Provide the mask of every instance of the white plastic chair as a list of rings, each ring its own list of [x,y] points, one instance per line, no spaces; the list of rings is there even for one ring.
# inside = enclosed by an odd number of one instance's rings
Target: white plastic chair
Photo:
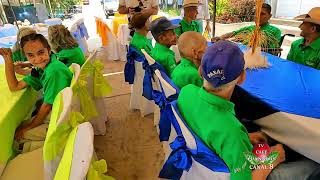
[[[142,96],[143,92],[143,87],[144,71],[142,66],[142,62],[139,62],[135,61],[135,73],[134,82],[131,87],[130,106],[129,104],[130,109],[136,109],[140,110],[141,116],[143,117],[149,114],[154,113],[155,109],[154,110],[155,106],[154,102],[149,100]]]

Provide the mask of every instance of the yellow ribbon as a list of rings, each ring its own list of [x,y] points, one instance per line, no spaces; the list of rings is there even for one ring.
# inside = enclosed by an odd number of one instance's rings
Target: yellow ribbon
[[[98,116],[98,115],[95,104],[93,100],[88,91],[87,86],[87,81],[82,79],[83,78],[79,78],[77,83],[74,85],[73,89],[76,95],[79,97],[80,101],[81,111],[83,114],[86,120],[88,120],[94,117]]]
[[[104,97],[111,93],[112,92],[112,88],[109,84],[107,80],[103,77],[102,71],[104,68],[103,62],[102,64],[101,61],[97,60],[93,63],[94,73],[94,88],[93,86],[94,92],[94,96],[97,97]]]
[[[87,180],[116,180],[113,177],[105,175],[105,174],[107,171],[107,165],[105,160],[103,158],[102,160],[96,161],[91,163],[89,169],[87,176]]]
[[[65,122],[61,124],[57,127],[56,128],[50,136],[47,136],[44,146],[44,150],[43,154],[46,161],[54,160],[58,155],[64,148],[68,139],[69,135],[73,129],[83,122],[85,122],[85,120],[81,113],[72,111],[67,118]]]

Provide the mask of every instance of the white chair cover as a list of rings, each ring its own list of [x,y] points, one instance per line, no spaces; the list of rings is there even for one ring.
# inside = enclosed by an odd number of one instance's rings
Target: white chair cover
[[[149,114],[154,113],[154,110],[155,106],[154,102],[149,100],[142,96],[143,89],[142,91],[143,85],[144,71],[142,67],[142,63],[140,62],[135,61],[135,71],[134,84],[132,84],[131,88],[130,105],[130,109],[136,109],[140,110],[141,116],[143,117]]]
[[[93,76],[89,76],[87,79],[87,86],[89,93],[95,102],[96,108],[98,113],[98,117],[96,117],[90,120],[94,130],[94,134],[97,135],[105,135],[106,131],[106,127],[105,123],[107,120],[107,113],[106,108],[103,97],[96,97],[94,96],[93,85],[94,87],[93,80]],[[96,59],[96,55],[97,51],[95,49],[88,58],[87,61],[91,62],[89,63],[94,63],[94,62]]]
[[[155,82],[153,85],[153,89],[155,89],[159,91],[163,91],[166,97],[167,98],[178,93],[178,90],[171,85],[163,76],[164,75],[165,77],[165,74],[160,72],[159,70],[155,70],[154,78]],[[175,131],[171,131],[171,133],[168,141],[163,141],[163,148],[165,155],[166,159],[168,157],[171,152],[171,150],[169,144],[173,141],[176,136],[176,135]],[[160,113],[160,109],[157,105],[155,112],[154,113],[154,124],[157,128],[157,132],[159,133],[159,127]],[[146,52],[143,48],[142,51],[142,52],[145,56],[147,60],[149,65],[156,63],[156,61],[148,54]],[[172,125],[171,124],[171,129],[173,129]]]
[[[220,164],[217,162],[220,158],[217,156],[211,156],[209,155],[208,157],[213,159],[206,160],[207,166],[210,166],[214,168],[220,169],[221,172],[216,172],[210,169],[204,165],[198,162],[194,157],[195,156],[191,156],[192,161],[191,166],[189,170],[183,170],[182,177],[181,175],[180,180],[193,180],[197,179],[206,180],[228,180],[230,179],[230,175],[227,171],[229,170],[228,169],[224,164]],[[180,132],[175,131],[177,134],[181,134],[185,140],[186,146],[189,150],[195,152],[195,153],[204,152],[211,154],[215,154],[212,151],[207,148],[204,149],[203,145],[200,145],[204,143],[199,139],[196,139],[194,135],[189,129],[177,110],[177,106],[171,106],[175,118],[172,123],[176,124],[177,125]],[[199,156],[200,160],[202,158],[207,158],[205,153],[201,153],[203,154]],[[214,158],[215,158],[217,159],[215,161]],[[223,163],[223,161],[219,162]],[[173,129],[176,130],[178,129]],[[178,163],[180,162],[175,162]]]
[[[74,150],[72,156],[72,164],[71,169],[70,176],[69,180],[80,180],[85,179],[86,176],[93,156],[94,150],[94,135],[93,128],[91,124],[87,122],[86,122],[79,125],[78,128],[74,145]]]
[[[70,113],[71,110],[72,100],[73,93],[71,88],[69,86],[61,91],[62,97],[63,106],[62,104],[62,110],[57,120],[56,124],[56,128],[59,128],[59,124],[60,125],[68,120],[68,118],[67,118]],[[48,180],[52,180],[55,174],[59,164],[62,156],[62,151],[61,154],[56,157],[57,158],[51,161],[44,161],[44,165],[45,179]],[[47,134],[47,139],[49,135],[50,136],[51,135]]]

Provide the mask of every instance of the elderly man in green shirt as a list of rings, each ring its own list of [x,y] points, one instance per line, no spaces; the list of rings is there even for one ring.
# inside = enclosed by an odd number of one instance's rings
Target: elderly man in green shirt
[[[249,163],[243,153],[252,151],[252,147],[251,143],[255,143],[259,138],[263,139],[263,135],[257,133],[248,135],[246,128],[239,122],[235,116],[234,105],[230,100],[236,84],[240,84],[245,80],[244,61],[243,54],[236,44],[226,41],[219,41],[207,49],[203,57],[201,64],[201,74],[204,79],[203,87],[198,87],[192,84],[186,86],[182,89],[178,98],[178,107],[181,114],[188,125],[197,136],[225,162],[229,169],[231,180],[251,180],[266,179],[273,169],[262,169],[250,170]],[[279,151],[279,158],[273,163],[274,167],[284,161],[284,151],[282,145],[271,146],[271,151]]]
[[[179,51],[182,58],[180,63],[174,70],[171,76],[171,78],[173,81],[180,89],[189,84],[193,84],[199,87],[201,87],[203,83],[203,81],[199,74],[198,69],[200,65],[202,57],[207,47],[207,42],[205,38],[200,34],[199,33],[190,31],[191,32],[186,32],[179,37],[178,44]]]
[[[266,50],[267,51],[275,54],[278,52],[277,50],[273,51],[273,49],[276,49],[280,47],[281,32],[279,28],[276,27],[269,24],[269,21],[272,16],[271,13],[271,6],[268,4],[264,3],[262,7],[262,9],[260,17],[260,30],[266,34],[268,38],[267,41],[268,46]],[[242,33],[246,33],[253,32],[255,29],[255,25],[251,25],[251,26],[244,27],[240,29],[223,35],[219,37],[216,37],[212,38],[212,42],[215,42],[219,40],[223,40],[231,38]],[[248,44],[249,43],[249,39],[244,39],[242,43],[244,44]]]
[[[170,78],[173,71],[176,66],[176,64],[175,53],[169,48],[173,45],[176,45],[177,39],[177,37],[173,30],[180,26],[176,25],[173,25],[167,18],[163,17],[162,17],[152,21],[150,29],[152,34],[156,41],[156,43],[155,47],[151,50],[150,55],[159,63],[163,66],[167,74]]]
[[[198,13],[199,0],[185,0],[184,3],[183,7],[184,9],[184,17],[180,23],[180,27],[174,30],[178,37],[179,36],[185,32],[192,31],[198,32],[200,33],[201,31],[200,24],[196,21]]]
[[[297,40],[292,43],[290,51],[287,57],[287,59],[292,61],[298,63],[309,66],[316,69],[320,69],[320,7],[315,7],[308,12],[308,14],[302,15],[298,17],[298,19],[303,21],[303,23],[299,26],[301,30],[301,36],[304,37],[298,40]]]

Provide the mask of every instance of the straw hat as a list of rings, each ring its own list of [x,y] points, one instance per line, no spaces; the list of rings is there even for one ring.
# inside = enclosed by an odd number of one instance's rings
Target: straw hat
[[[320,7],[314,7],[316,8],[312,8],[308,13],[309,14],[304,14],[296,17],[295,19],[300,20],[298,21],[308,22],[320,25]]]
[[[203,4],[198,0],[184,0],[183,7],[183,8],[190,7],[197,7],[201,4]]]

